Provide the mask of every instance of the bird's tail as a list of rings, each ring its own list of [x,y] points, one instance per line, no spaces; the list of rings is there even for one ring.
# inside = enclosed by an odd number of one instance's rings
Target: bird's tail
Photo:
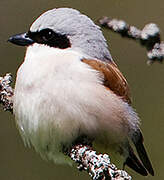
[[[136,131],[138,132],[135,132],[133,136],[131,137],[132,141],[133,142],[135,146],[140,159],[140,160],[138,159],[134,153],[133,149],[132,149],[129,144],[129,155],[126,160],[125,164],[137,172],[144,176],[146,176],[148,175],[148,171],[153,177],[154,175],[154,171],[152,167],[151,163],[148,157],[147,153],[143,144],[143,138],[142,134],[140,130]]]

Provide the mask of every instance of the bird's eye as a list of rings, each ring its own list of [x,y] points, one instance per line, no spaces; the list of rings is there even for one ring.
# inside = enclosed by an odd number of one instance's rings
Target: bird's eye
[[[54,32],[51,30],[48,29],[44,30],[41,32],[41,36],[43,40],[43,41],[47,41],[53,38]]]

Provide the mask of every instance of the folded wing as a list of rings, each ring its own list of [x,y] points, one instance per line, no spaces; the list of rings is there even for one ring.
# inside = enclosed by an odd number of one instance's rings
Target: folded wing
[[[127,81],[119,70],[116,64],[112,61],[107,61],[109,62],[99,60],[91,59],[82,59],[82,63],[83,62],[87,64],[92,68],[96,70],[103,75],[104,79],[104,81],[103,85],[114,93],[120,97],[126,102],[131,105],[131,101],[129,87]],[[154,175],[154,172],[152,166],[145,149],[143,143],[143,137],[141,132],[139,128],[137,133],[136,131],[130,138],[134,144],[138,153],[140,160],[137,158],[131,146],[129,144],[129,155],[125,162],[125,164],[134,170],[142,175],[146,176],[148,174],[147,171],[152,175]]]

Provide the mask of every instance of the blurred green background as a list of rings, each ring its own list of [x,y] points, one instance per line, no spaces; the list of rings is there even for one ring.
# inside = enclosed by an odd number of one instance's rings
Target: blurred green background
[[[95,21],[103,15],[123,19],[130,24],[142,28],[146,23],[153,22],[158,24],[161,30],[161,33],[164,39],[164,0],[137,0],[93,0],[29,0],[25,1],[21,0],[0,0],[0,74],[2,75],[7,72],[11,72],[15,79],[16,71],[23,60],[25,49],[20,47],[14,46],[6,42],[9,36],[21,32],[28,30],[29,26],[33,21],[37,17],[43,12],[54,7],[72,7],[78,9],[89,16]],[[164,88],[164,65],[156,63],[151,66],[146,65],[147,58],[145,49],[135,42],[131,40],[123,39],[117,34],[106,30],[103,30],[110,46],[110,50],[113,57],[128,80],[131,87],[133,101],[133,105],[137,110],[142,120],[142,129],[144,133],[146,147],[152,161],[155,171],[155,177],[150,176],[146,179],[160,180],[164,179],[164,174],[163,170],[164,164]],[[59,166],[52,163],[43,161],[40,156],[31,149],[25,148],[16,128],[15,125],[13,116],[0,110],[0,180],[55,180],[53,179],[61,180],[65,179],[72,180],[76,179],[81,180],[89,179],[88,175],[73,168],[65,166]],[[132,175],[133,179],[144,180],[145,178],[127,169],[128,172]]]

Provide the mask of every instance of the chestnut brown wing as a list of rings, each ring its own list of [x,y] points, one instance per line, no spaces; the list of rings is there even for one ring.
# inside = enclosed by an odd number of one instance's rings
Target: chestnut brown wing
[[[104,86],[108,88],[112,91],[117,95],[119,96],[125,101],[130,104],[131,104],[131,100],[130,95],[129,88],[128,84],[126,80],[122,74],[119,70],[116,64],[112,61],[107,62],[99,60],[86,59],[82,59],[82,61],[101,73],[103,73],[102,74],[104,78]]]

